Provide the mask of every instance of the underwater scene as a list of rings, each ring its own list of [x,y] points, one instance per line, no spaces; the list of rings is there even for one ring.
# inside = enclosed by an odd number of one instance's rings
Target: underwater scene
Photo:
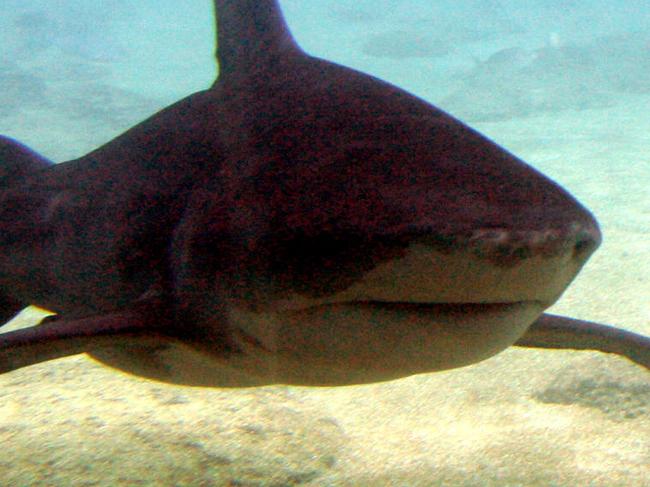
[[[32,365],[0,375],[0,484],[10,486],[543,486],[650,486],[650,371],[622,357],[598,352],[510,347],[491,358],[469,366],[360,385],[316,387],[277,384],[257,387],[192,387],[159,382],[118,371],[82,354]],[[604,241],[549,312],[610,325],[648,336],[650,330],[650,3],[645,0],[592,0],[588,2],[549,0],[279,0],[287,23],[298,44],[309,54],[383,79],[450,113],[560,184],[595,215]],[[216,79],[214,7],[211,0],[3,0],[0,4],[0,134],[16,139],[56,163],[81,157],[182,98],[211,86]],[[38,323],[46,314],[31,306],[1,330],[15,330]]]

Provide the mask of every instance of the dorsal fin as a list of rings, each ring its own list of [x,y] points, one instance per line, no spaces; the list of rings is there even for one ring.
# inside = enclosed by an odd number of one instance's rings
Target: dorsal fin
[[[217,47],[216,55],[219,66],[220,77],[234,73],[244,74],[250,71],[252,67],[261,64],[268,66],[277,57],[290,51],[299,51],[298,47],[287,27],[277,0],[214,0],[216,15]]]

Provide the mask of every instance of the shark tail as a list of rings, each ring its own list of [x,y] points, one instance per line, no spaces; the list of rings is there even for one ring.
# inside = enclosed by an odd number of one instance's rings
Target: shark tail
[[[5,206],[3,198],[3,191],[13,188],[31,181],[43,170],[52,166],[52,162],[34,152],[22,144],[8,137],[0,136],[0,214]],[[0,327],[12,318],[27,305],[20,302],[7,293],[0,289]]]
[[[28,148],[22,144],[10,138],[4,136],[0,136],[0,191],[7,188],[28,182],[35,175],[42,170],[52,166],[52,162]]]

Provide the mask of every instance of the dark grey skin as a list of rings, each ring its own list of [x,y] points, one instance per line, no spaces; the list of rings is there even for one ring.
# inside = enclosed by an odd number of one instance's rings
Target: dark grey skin
[[[0,138],[0,319],[5,322],[26,305],[37,305],[57,314],[37,326],[0,335],[0,371],[5,372],[55,358],[85,352],[110,366],[162,381],[203,386],[244,386],[273,383],[335,385],[373,382],[467,365],[494,355],[509,346],[586,349],[617,353],[650,369],[650,339],[607,326],[543,313],[563,292],[598,245],[602,236],[592,215],[561,187],[500,147],[442,111],[381,80],[305,54],[292,39],[275,0],[216,0],[219,76],[213,86],[179,101],[80,159],[54,165],[11,139]]]

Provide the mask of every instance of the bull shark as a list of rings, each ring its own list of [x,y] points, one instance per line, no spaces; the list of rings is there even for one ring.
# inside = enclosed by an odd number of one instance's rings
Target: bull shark
[[[393,85],[363,73],[306,54],[293,39],[276,0],[216,0],[218,78],[213,85],[170,106],[81,158],[55,165],[11,138],[0,138],[0,323],[8,321],[25,306],[34,305],[54,313],[37,325],[0,334],[0,371],[4,373],[40,362],[84,352],[103,363],[129,373],[175,384],[233,387],[267,384],[339,385],[375,382],[469,365],[490,357],[511,346],[590,349],[622,355],[650,369],[650,338],[600,324],[544,313],[561,295],[602,240],[596,219],[563,188],[490,140],[443,111]]]

